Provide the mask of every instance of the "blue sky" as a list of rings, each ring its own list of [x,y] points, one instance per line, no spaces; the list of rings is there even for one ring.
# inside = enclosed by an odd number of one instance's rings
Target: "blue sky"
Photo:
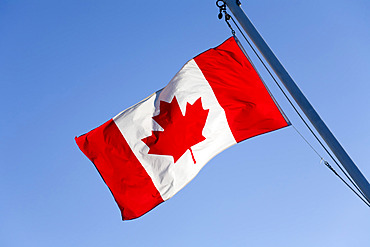
[[[166,85],[185,62],[201,52],[217,45],[229,37],[230,33],[225,23],[217,19],[218,10],[214,1],[189,1],[176,3],[168,1],[5,1],[0,3],[0,146],[0,223],[0,246],[7,246],[295,246],[367,246],[370,241],[370,210],[325,167],[321,164],[319,158],[291,127],[245,141],[223,152],[210,161],[194,180],[175,196],[139,219],[122,223],[119,211],[110,193],[92,164],[80,151],[73,138],[92,129]],[[324,120],[368,179],[370,175],[369,149],[370,92],[370,2],[366,0],[288,1],[242,1],[242,7],[275,53]],[[259,71],[291,121],[322,155],[327,158],[308,133],[266,73]]]

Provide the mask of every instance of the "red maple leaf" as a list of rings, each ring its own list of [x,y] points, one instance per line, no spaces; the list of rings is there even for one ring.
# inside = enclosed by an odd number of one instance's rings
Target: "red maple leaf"
[[[163,131],[152,131],[152,135],[141,140],[150,148],[148,154],[169,155],[173,156],[175,162],[189,149],[191,153],[194,163],[196,163],[191,147],[198,143],[203,141],[206,139],[202,134],[203,129],[208,115],[209,109],[205,110],[202,106],[201,98],[196,100],[193,105],[187,103],[185,116],[183,116],[176,98],[175,96],[170,103],[164,101],[160,101],[160,114],[152,118],[165,130]]]

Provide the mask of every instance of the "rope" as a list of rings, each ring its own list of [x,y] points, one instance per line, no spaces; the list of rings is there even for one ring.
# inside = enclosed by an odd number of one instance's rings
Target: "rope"
[[[295,130],[301,137],[312,150],[318,155],[322,162],[323,160],[326,161],[323,158],[318,152],[305,137],[300,133],[296,127],[292,124],[292,125]]]
[[[328,162],[324,160],[320,154],[313,147],[301,133],[292,125],[297,132],[302,138],[320,158],[326,166],[349,188],[368,206],[370,207],[370,203],[364,198],[366,198],[363,193],[350,177],[344,169],[340,165],[329,151],[315,133],[300,113],[272,73],[249,41],[233,18],[233,17],[229,15],[226,11],[226,5],[220,5],[219,2],[224,2],[219,0],[215,4],[220,8],[220,12],[217,18],[222,19],[222,11],[225,15],[225,20],[232,33],[235,37],[235,31],[229,22],[230,18],[234,24],[237,28],[254,53],[262,64],[273,80],[288,101],[289,103],[311,133],[334,162],[337,166],[347,178],[350,182],[356,189],[356,190],[342,178]]]

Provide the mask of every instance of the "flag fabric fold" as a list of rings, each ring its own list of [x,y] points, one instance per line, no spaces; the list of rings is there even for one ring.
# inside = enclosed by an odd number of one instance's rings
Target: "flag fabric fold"
[[[223,150],[246,139],[287,126],[290,123],[276,104],[251,64],[242,51],[232,36],[216,48],[210,49],[188,61],[169,83],[168,85],[137,104],[125,110],[101,126],[75,139],[81,150],[94,164],[113,195],[121,211],[123,220],[134,219],[144,214],[162,202],[168,200],[196,176],[199,171],[210,159]]]

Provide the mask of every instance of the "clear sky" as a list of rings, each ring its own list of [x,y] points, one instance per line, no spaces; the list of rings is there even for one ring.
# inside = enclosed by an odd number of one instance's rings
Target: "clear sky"
[[[0,4],[0,199],[0,246],[8,247],[29,246],[162,246],[316,246],[370,246],[370,210],[325,167],[320,163],[320,159],[291,127],[247,140],[221,153],[208,163],[195,179],[175,196],[139,219],[123,222],[113,198],[91,162],[85,157],[74,142],[74,137],[93,129],[167,84],[184,63],[201,52],[219,44],[229,37],[230,33],[225,23],[217,19],[218,10],[214,0],[200,1],[46,1],[2,0]],[[370,109],[370,2],[366,0],[289,1],[255,0],[242,1],[242,7],[305,94],[368,179],[370,179]],[[261,74],[291,121],[323,156],[328,158],[313,140],[265,72],[261,70]]]

